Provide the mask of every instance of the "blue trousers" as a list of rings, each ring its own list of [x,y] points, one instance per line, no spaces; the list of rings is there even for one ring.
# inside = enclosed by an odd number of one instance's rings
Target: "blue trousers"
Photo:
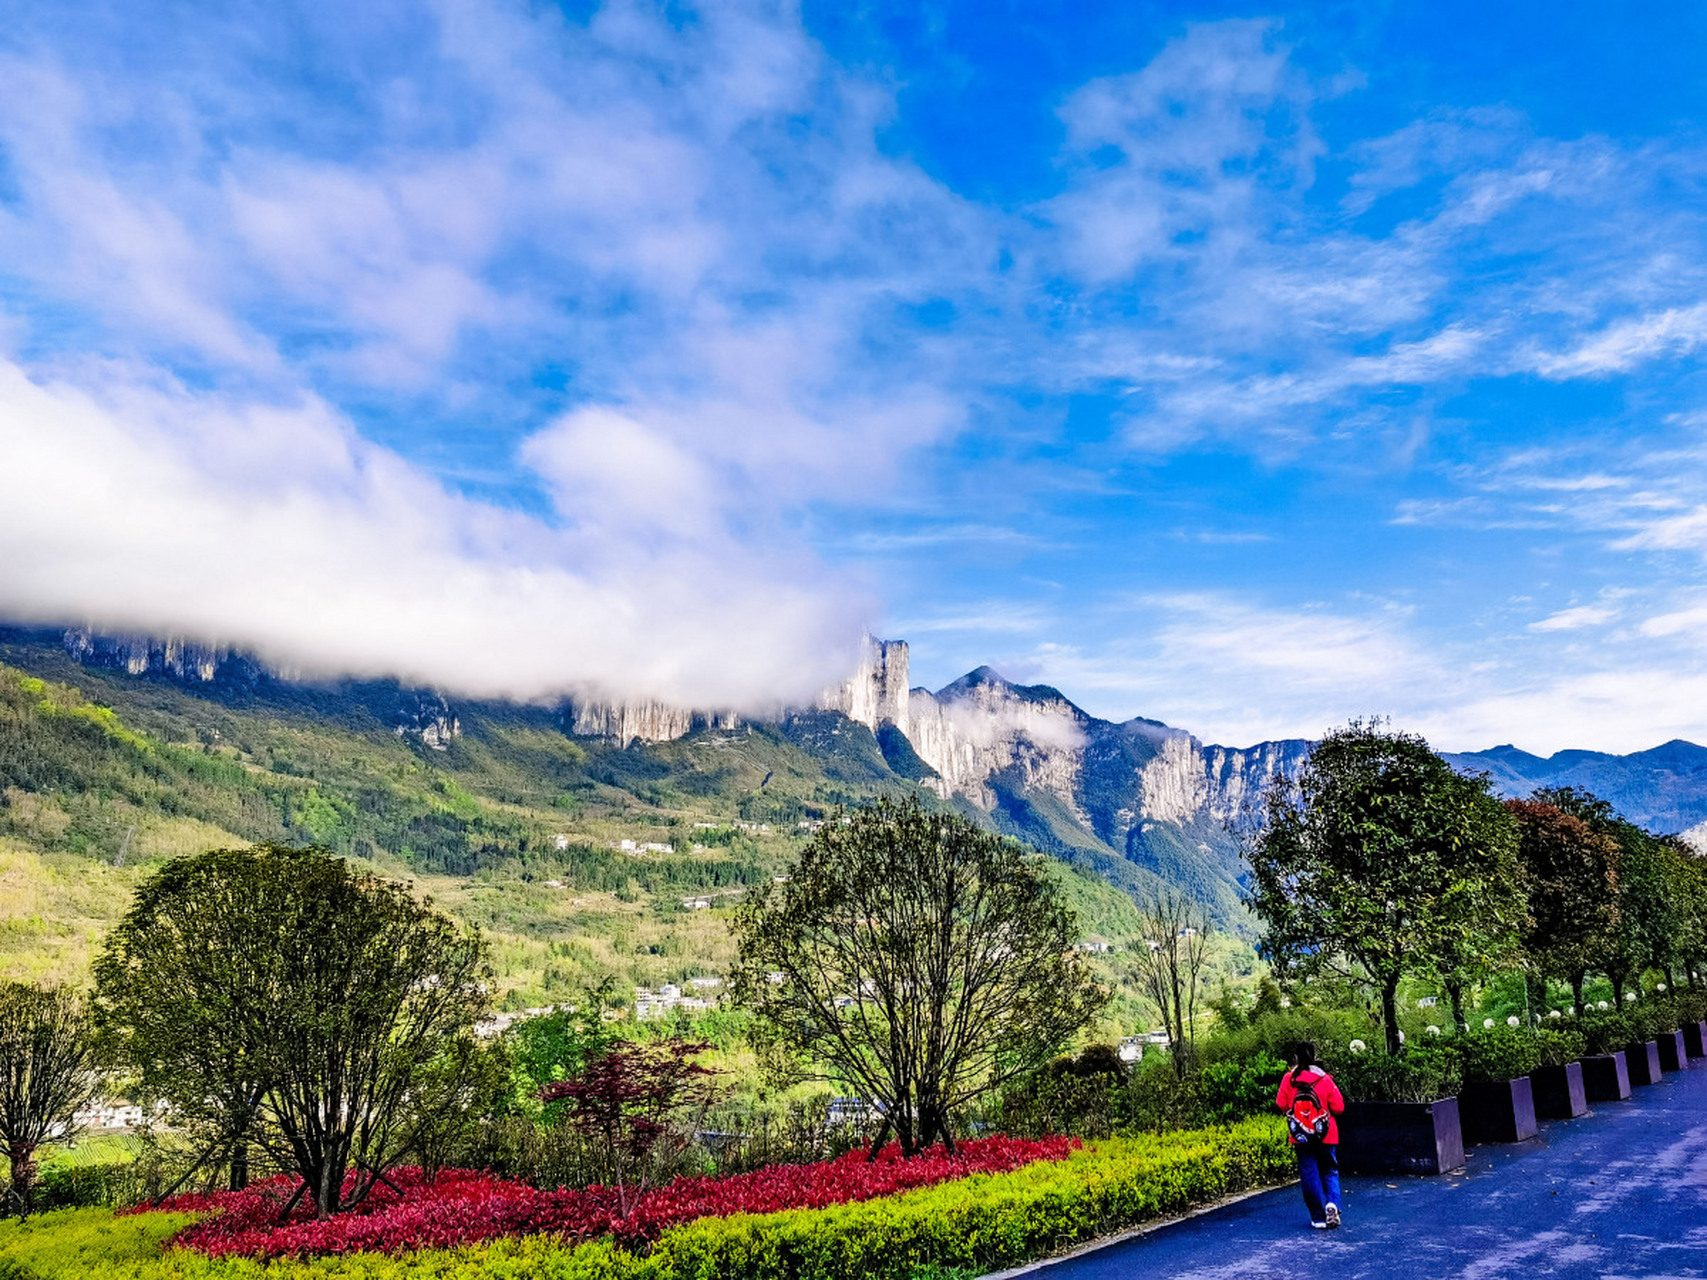
[[[1297,1158],[1303,1196],[1313,1222],[1325,1221],[1325,1205],[1330,1204],[1340,1205],[1340,1191],[1336,1146],[1317,1141],[1294,1147]]]

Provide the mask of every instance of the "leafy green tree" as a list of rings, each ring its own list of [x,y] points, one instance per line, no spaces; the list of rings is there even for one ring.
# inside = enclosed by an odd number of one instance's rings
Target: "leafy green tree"
[[[1611,942],[1619,923],[1619,866],[1622,849],[1614,839],[1564,810],[1540,800],[1512,800],[1505,805],[1519,826],[1518,855],[1524,869],[1531,917],[1523,938],[1524,949],[1542,971],[1570,982],[1575,1010],[1584,1009],[1583,989],[1587,973]]]
[[[1700,965],[1707,956],[1707,859],[1676,837],[1668,837],[1666,841],[1674,855],[1671,861],[1672,894],[1679,911],[1678,957],[1691,987],[1700,985]]]
[[[19,983],[0,983],[0,1143],[4,1144],[10,1172],[9,1196],[23,1218],[31,1211],[36,1177],[35,1153],[48,1139],[75,1137],[78,1114],[98,1095],[101,1085],[95,1029],[82,999],[64,987],[42,989]]]
[[[1593,830],[1610,838],[1619,845],[1616,927],[1607,935],[1599,951],[1598,966],[1612,983],[1617,1003],[1622,1007],[1627,986],[1638,985],[1642,971],[1650,967],[1669,970],[1674,961],[1682,923],[1670,873],[1671,851],[1663,841],[1620,816],[1610,803],[1582,789],[1563,788],[1537,791],[1534,797],[1580,819]]]
[[[98,1002],[148,1093],[169,1102],[175,1115],[207,1141],[207,1154],[236,1153],[253,1140],[279,1165],[298,1173],[321,1218],[357,1204],[407,1148],[408,1098],[427,1084],[447,1037],[469,1030],[488,1004],[484,943],[400,885],[357,870],[321,849],[262,846],[247,850],[221,850],[171,861],[142,886],[97,963]],[[346,1192],[345,1177],[352,1164],[370,1175]]]
[[[1284,1007],[1282,1003],[1283,995],[1278,985],[1270,975],[1264,974],[1259,981],[1249,1019],[1253,1023],[1263,1017],[1280,1013]]]
[[[602,1018],[605,1008],[613,1002],[615,979],[607,976],[598,987],[587,990],[576,1004],[560,1006],[538,1016],[518,1021],[505,1032],[504,1040],[513,1068],[518,1103],[537,1118],[541,1092],[549,1085],[577,1075],[612,1046],[617,1037],[614,1028]]]
[[[1264,923],[1263,948],[1282,977],[1327,971],[1366,976],[1379,992],[1388,1052],[1399,1051],[1396,991],[1406,972],[1437,970],[1481,954],[1520,920],[1521,884],[1512,821],[1490,793],[1488,779],[1459,776],[1416,735],[1385,731],[1373,723],[1356,722],[1324,736],[1294,781],[1277,777],[1264,794],[1264,822],[1246,842],[1252,877],[1247,900]]]
[[[820,829],[783,882],[762,885],[744,902],[735,922],[740,954],[732,988],[738,1002],[753,1010],[760,1038],[790,1051],[799,1070],[881,1102],[907,1157],[942,1139],[952,1150],[951,1113],[1044,1062],[1097,1013],[1109,996],[1077,958],[1078,925],[1055,883],[1021,846],[990,834],[955,813],[927,813],[918,804],[885,802]]]

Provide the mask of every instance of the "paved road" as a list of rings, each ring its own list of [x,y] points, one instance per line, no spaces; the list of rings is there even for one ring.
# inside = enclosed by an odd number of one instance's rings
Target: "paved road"
[[[1078,1258],[1048,1264],[1027,1280],[1134,1280],[1165,1276],[1179,1280],[1358,1280],[1493,1280],[1497,1277],[1609,1278],[1659,1280],[1707,1276],[1707,1068],[1699,1066],[1637,1090],[1629,1103],[1597,1103],[1592,1115],[1574,1121],[1543,1124],[1540,1137],[1520,1145],[1472,1147],[1464,1174],[1412,1179],[1346,1178],[1343,1187],[1345,1227],[1336,1233],[1312,1230],[1297,1186],[1279,1189]]]

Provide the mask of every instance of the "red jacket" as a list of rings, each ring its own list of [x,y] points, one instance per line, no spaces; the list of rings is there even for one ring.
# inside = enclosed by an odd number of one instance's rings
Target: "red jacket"
[[[1319,1101],[1329,1111],[1329,1122],[1324,1142],[1329,1145],[1337,1144],[1339,1136],[1337,1118],[1346,1109],[1343,1096],[1330,1075],[1316,1065],[1295,1074],[1302,1082],[1310,1085]],[[1276,1097],[1276,1102],[1282,1114],[1288,1114],[1297,1092],[1294,1082],[1294,1073],[1289,1071],[1283,1078]]]

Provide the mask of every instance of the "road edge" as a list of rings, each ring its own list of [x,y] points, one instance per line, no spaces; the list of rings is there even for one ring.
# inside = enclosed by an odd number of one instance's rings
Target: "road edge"
[[[1109,1236],[1099,1237],[1063,1253],[1052,1255],[1009,1269],[982,1275],[978,1280],[1013,1280],[1061,1263],[1069,1262],[1193,1219],[1218,1211],[1249,1199],[1298,1184],[1295,1177],[1286,1180],[1236,1193],[1201,1206],[1184,1214],[1139,1225]]]

